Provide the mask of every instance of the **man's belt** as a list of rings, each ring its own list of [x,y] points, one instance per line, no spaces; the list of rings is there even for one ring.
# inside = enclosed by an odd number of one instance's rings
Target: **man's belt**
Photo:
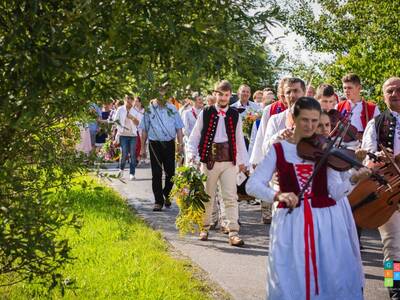
[[[231,157],[230,156],[230,149],[229,144],[230,143],[227,142],[223,143],[213,143],[211,147],[211,152],[207,163],[207,167],[210,171],[212,169],[216,161],[217,162],[221,162],[232,161]]]

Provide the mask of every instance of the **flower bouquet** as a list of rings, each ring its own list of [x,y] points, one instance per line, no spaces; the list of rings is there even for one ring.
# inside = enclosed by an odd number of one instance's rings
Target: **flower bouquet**
[[[110,138],[103,145],[99,152],[98,153],[98,159],[102,161],[103,162],[114,162],[119,161],[120,155],[121,155],[120,150],[120,149],[114,146]]]
[[[244,135],[250,140],[252,128],[255,121],[261,118],[262,114],[262,111],[258,110],[250,109],[248,109],[244,118],[243,117],[243,122],[242,126]]]
[[[174,186],[171,192],[171,198],[175,198],[177,204],[179,208],[179,213],[176,219],[176,225],[181,235],[184,235],[190,232],[193,233],[201,231],[203,228],[203,218],[205,211],[204,203],[209,201],[209,196],[205,193],[203,182],[206,181],[206,176],[193,166],[178,167],[176,175],[172,179]]]

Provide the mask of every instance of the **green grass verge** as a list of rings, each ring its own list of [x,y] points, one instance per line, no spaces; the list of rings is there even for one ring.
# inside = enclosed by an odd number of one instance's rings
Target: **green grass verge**
[[[133,214],[121,197],[109,188],[100,188],[99,184],[92,182],[84,189],[78,182],[68,195],[74,204],[74,210],[82,216],[83,226],[79,233],[71,230],[65,232],[69,239],[72,249],[72,255],[77,259],[71,264],[66,266],[62,273],[72,283],[66,291],[64,299],[209,299],[209,289],[206,284],[193,277],[189,262],[171,258],[168,252],[168,245],[162,238],[159,232],[153,230],[140,219]],[[36,284],[20,283],[20,284],[0,290],[0,299],[62,299],[60,291],[52,291],[50,295],[46,295],[43,288]]]

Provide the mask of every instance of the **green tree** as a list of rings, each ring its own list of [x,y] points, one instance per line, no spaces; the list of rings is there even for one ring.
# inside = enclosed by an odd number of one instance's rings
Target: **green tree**
[[[58,1],[7,1],[0,2],[0,202],[0,277],[5,284],[38,277],[54,286],[60,279],[57,270],[70,259],[68,241],[62,238],[60,231],[67,226],[80,227],[63,197],[49,197],[50,193],[62,193],[69,188],[75,173],[85,171],[81,159],[74,149],[78,133],[75,124],[83,119],[91,102],[107,99],[134,90],[146,96],[156,96],[156,87],[167,78],[176,91],[189,84],[201,88],[211,80],[236,74],[245,80],[261,81],[271,75],[271,59],[262,45],[266,30],[275,22],[282,19],[280,12],[273,4],[265,4],[262,10],[257,1],[230,1],[208,0],[184,1],[173,0],[107,1],[74,0]],[[249,11],[258,11],[250,16]],[[54,280],[47,282],[49,276]]]
[[[400,11],[400,1],[350,0],[346,1],[330,0],[320,0],[316,1],[302,0],[295,4],[291,3],[291,7],[287,11],[290,16],[287,20],[290,27],[298,33],[306,38],[306,44],[310,49],[335,54],[334,62],[327,67],[326,74],[332,82],[340,86],[340,78],[347,72],[355,72],[362,78],[364,89],[373,98],[381,97],[381,87],[384,80],[391,76],[400,74],[400,24],[398,15]]]

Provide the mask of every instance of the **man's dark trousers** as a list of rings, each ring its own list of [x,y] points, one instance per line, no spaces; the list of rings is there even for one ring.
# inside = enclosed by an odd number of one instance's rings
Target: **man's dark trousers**
[[[173,184],[171,180],[175,173],[175,140],[165,142],[163,141],[150,141],[149,148],[151,165],[152,175],[152,187],[153,193],[155,197],[155,203],[164,206],[164,200],[169,201],[169,195],[172,188]],[[162,187],[162,172],[163,168],[165,172],[165,184],[163,189]]]

